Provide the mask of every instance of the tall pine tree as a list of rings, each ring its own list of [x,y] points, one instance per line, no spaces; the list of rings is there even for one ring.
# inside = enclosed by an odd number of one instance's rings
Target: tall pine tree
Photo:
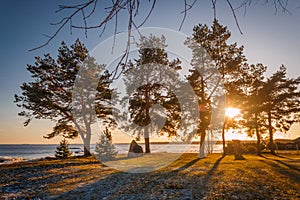
[[[263,88],[265,79],[264,74],[266,71],[266,67],[261,64],[251,65],[245,64],[243,68],[243,78],[240,84],[236,86],[241,89],[242,93],[238,98],[242,99],[241,110],[242,118],[241,123],[246,129],[247,134],[250,136],[256,135],[257,141],[257,154],[260,155],[261,153],[261,140],[262,134],[266,133],[265,125],[265,121],[263,115],[263,109],[262,107],[264,94],[260,91]]]
[[[22,95],[15,95],[15,103],[23,110],[18,114],[27,118],[24,124],[26,127],[32,119],[49,119],[56,123],[52,132],[43,137],[50,139],[61,134],[67,138],[74,138],[80,135],[84,143],[84,155],[90,155],[91,125],[95,120],[95,116],[105,120],[111,113],[109,105],[105,102],[110,98],[111,90],[109,90],[109,76],[107,73],[103,75],[98,74],[105,67],[102,65],[98,65],[93,58],[89,56],[88,51],[84,45],[78,40],[69,48],[63,41],[58,50],[58,55],[56,60],[46,53],[43,58],[39,57],[35,58],[36,62],[32,65],[27,65],[27,70],[32,74],[33,82],[24,83],[21,87],[22,91]],[[81,69],[81,71],[78,83],[84,84],[94,87],[96,95],[85,92],[81,86],[74,86],[76,77]],[[94,102],[89,101],[91,95],[93,95]],[[96,110],[96,114],[92,113]],[[74,93],[78,94],[74,96]]]
[[[264,112],[267,126],[269,134],[269,145],[272,154],[275,154],[275,147],[273,137],[275,131],[286,132],[290,129],[291,125],[295,123],[300,121],[300,90],[299,92],[300,77],[294,78],[286,78],[286,68],[282,65],[279,70],[273,74],[270,78],[268,78],[263,87],[260,91],[262,95],[261,96],[263,101],[262,104],[262,108]]]
[[[166,119],[164,125],[157,135],[163,135],[167,134],[169,136],[176,135],[180,125],[180,106],[175,94],[168,87],[168,85],[174,85],[178,80],[178,76],[171,72],[181,69],[180,64],[181,62],[177,59],[170,61],[168,60],[168,56],[165,50],[166,44],[165,38],[163,35],[161,38],[151,35],[148,37],[142,36],[138,45],[139,49],[139,58],[131,62],[127,63],[128,70],[124,74],[124,80],[128,97],[129,106],[128,108],[131,120],[135,124],[136,124],[134,132],[139,137],[142,132],[144,134],[145,144],[145,152],[150,154],[150,136],[153,129],[149,126],[151,122],[150,115],[156,115],[156,119]],[[152,109],[154,105],[160,105],[159,109],[154,110]]]
[[[193,58],[191,63],[194,67],[194,69],[190,71],[192,73],[187,77],[193,87],[195,92],[199,99],[200,121],[199,119],[198,133],[200,136],[200,146],[203,145],[207,131],[211,122],[211,112],[213,99],[209,99],[214,95],[218,97],[218,93],[223,93],[218,90],[224,83],[226,95],[232,92],[228,90],[234,89],[234,87],[230,87],[240,78],[240,68],[246,60],[243,54],[243,46],[238,47],[236,43],[229,44],[228,40],[230,39],[231,35],[226,26],[222,26],[216,19],[210,28],[206,25],[200,24],[194,27],[192,37],[187,39],[186,43],[192,50],[193,54]],[[226,102],[227,100],[226,106],[229,106],[232,99],[227,95]],[[223,132],[222,136],[223,140],[223,149],[225,153],[225,136]],[[210,74],[215,74],[215,67],[218,71],[219,76],[213,76]],[[214,67],[209,63],[214,62]],[[200,157],[204,156],[200,151]],[[202,52],[204,48],[206,52]],[[208,88],[212,86],[212,90]],[[203,147],[199,148],[203,150]]]

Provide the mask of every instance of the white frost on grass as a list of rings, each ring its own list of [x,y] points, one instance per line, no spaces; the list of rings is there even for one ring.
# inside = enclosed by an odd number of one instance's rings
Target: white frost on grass
[[[118,155],[116,159],[114,160],[107,161],[103,162],[103,164],[111,168],[126,172],[135,173],[145,173],[157,170],[168,165],[173,162],[180,157],[181,154],[177,153],[153,153],[149,154],[145,154],[142,156],[132,158],[128,158],[127,155]]]
[[[10,164],[18,162],[27,161],[23,158],[19,157],[12,158],[14,157],[5,156],[1,156],[0,159],[0,164]]]

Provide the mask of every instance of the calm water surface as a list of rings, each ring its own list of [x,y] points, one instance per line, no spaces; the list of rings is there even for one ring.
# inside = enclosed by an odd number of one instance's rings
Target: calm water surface
[[[53,144],[39,144],[29,145],[25,144],[19,145],[0,144],[0,159],[9,159],[22,158],[27,160],[40,158],[47,157],[53,157],[55,153],[56,147],[59,145]],[[151,152],[163,152],[178,153],[182,152],[197,153],[199,150],[199,144],[184,145],[186,144],[151,144]],[[129,144],[115,144],[119,154],[127,153],[129,148]],[[221,145],[213,145],[213,152],[217,153],[221,152]],[[69,147],[72,148],[79,148],[83,149],[83,144],[70,144]],[[93,152],[95,148],[95,145],[91,144],[91,151]],[[144,148],[144,144],[141,144],[143,148]]]

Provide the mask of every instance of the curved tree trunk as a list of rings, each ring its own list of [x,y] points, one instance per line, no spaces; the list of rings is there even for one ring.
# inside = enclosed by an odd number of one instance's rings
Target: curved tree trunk
[[[74,121],[75,127],[76,127],[83,142],[84,148],[84,156],[90,156],[91,154],[90,150],[91,134],[91,128],[86,127],[87,129],[86,133],[86,137],[84,137],[84,132],[76,121]]]

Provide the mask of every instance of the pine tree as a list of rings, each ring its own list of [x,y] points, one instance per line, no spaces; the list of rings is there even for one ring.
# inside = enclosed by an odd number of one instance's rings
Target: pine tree
[[[72,152],[69,151],[69,147],[68,147],[69,145],[67,140],[66,139],[65,137],[60,143],[60,144],[56,149],[55,153],[55,157],[59,159],[66,159],[70,157],[71,157],[72,153]]]
[[[266,95],[259,91],[263,88],[265,79],[264,74],[267,68],[261,64],[251,65],[246,64],[243,68],[243,77],[242,82],[235,86],[242,90],[242,95],[238,96],[242,99],[241,110],[242,116],[241,125],[245,127],[246,131],[249,136],[253,136],[255,133],[257,140],[257,155],[261,155],[261,140],[262,134],[266,133],[266,124],[263,115],[263,108],[262,110],[263,98]]]
[[[36,62],[32,65],[27,65],[27,69],[31,74],[33,81],[27,83],[23,83],[21,87],[22,91],[22,95],[15,95],[15,101],[16,105],[24,110],[19,113],[19,116],[23,116],[27,119],[23,125],[26,126],[30,123],[32,119],[48,119],[56,123],[51,133],[43,137],[49,139],[61,135],[71,139],[80,136],[84,143],[84,154],[89,155],[91,135],[91,124],[94,123],[97,117],[102,120],[104,120],[111,115],[111,105],[106,102],[110,99],[111,91],[109,88],[109,74],[99,75],[105,66],[97,64],[94,58],[90,57],[88,51],[82,42],[77,39],[75,43],[70,48],[63,42],[59,48],[56,61],[50,54],[45,54],[44,57],[36,57]],[[94,102],[90,101],[92,96],[94,97]],[[95,95],[90,91],[96,91]]]
[[[199,24],[193,28],[193,34],[185,43],[193,51],[193,58],[191,63],[194,68],[190,70],[190,74],[187,78],[194,89],[195,93],[198,97],[199,108],[200,112],[200,118],[198,126],[198,134],[200,137],[200,150],[204,149],[202,146],[204,142],[206,134],[211,122],[211,113],[213,107],[212,102],[214,102],[213,95],[217,100],[223,91],[217,90],[221,88],[223,83],[226,91],[226,106],[230,106],[232,100],[229,95],[236,87],[232,87],[241,76],[240,69],[242,65],[246,60],[243,54],[243,46],[238,47],[236,43],[229,44],[228,40],[230,39],[231,35],[230,31],[228,30],[226,26],[222,26],[216,19],[210,28],[206,25]],[[222,136],[223,142],[223,149],[225,153],[225,140],[224,129]],[[203,157],[203,153],[200,152],[200,157]],[[212,76],[215,74],[219,74],[219,76]],[[216,68],[219,73],[215,73]],[[214,65],[210,64],[214,61]]]
[[[109,160],[116,156],[118,152],[117,152],[116,148],[112,143],[112,137],[111,133],[108,128],[107,126],[103,131],[103,133],[99,138],[99,142],[97,142],[95,148],[95,152],[97,153],[96,157],[97,157],[101,160]]]
[[[242,125],[247,128],[247,133],[251,136],[256,133],[257,141],[257,154],[261,155],[260,146],[260,140],[263,134],[269,134],[269,147],[272,154],[275,154],[275,147],[273,139],[273,135],[275,131],[285,132],[288,131],[293,123],[299,122],[300,110],[300,93],[298,89],[300,82],[300,78],[286,78],[286,68],[283,66],[270,77],[265,80],[263,74],[267,69],[261,64],[247,66],[242,70],[245,72],[243,78],[244,84],[237,85],[239,88],[243,87],[244,102],[241,107],[243,116]]]
[[[282,65],[279,70],[273,74],[270,78],[268,78],[263,87],[260,91],[262,99],[262,108],[265,114],[265,119],[269,135],[271,153],[275,155],[275,147],[273,139],[273,135],[276,130],[282,132],[286,132],[290,129],[291,125],[295,123],[300,121],[300,92],[298,88],[300,84],[300,77],[294,78],[286,78],[286,68]]]
[[[160,135],[175,136],[180,125],[180,106],[175,94],[168,87],[168,85],[172,85],[176,86],[178,82],[178,75],[175,75],[174,71],[181,69],[180,65],[181,61],[178,59],[174,59],[173,61],[169,61],[167,53],[165,50],[166,44],[164,35],[160,38],[152,35],[148,37],[142,36],[138,45],[139,49],[139,58],[131,62],[127,63],[128,69],[124,74],[124,80],[126,88],[126,92],[129,97],[127,100],[129,104],[128,108],[131,119],[135,126],[133,128],[129,126],[128,129],[132,129],[139,139],[141,133],[144,133],[145,145],[145,153],[150,153],[150,141],[151,127],[148,126],[151,121],[150,117],[151,113],[151,108],[154,105],[159,105],[164,108],[166,116],[163,116],[161,111],[156,110],[156,113],[152,113],[161,118],[166,118],[165,124],[158,134]]]

